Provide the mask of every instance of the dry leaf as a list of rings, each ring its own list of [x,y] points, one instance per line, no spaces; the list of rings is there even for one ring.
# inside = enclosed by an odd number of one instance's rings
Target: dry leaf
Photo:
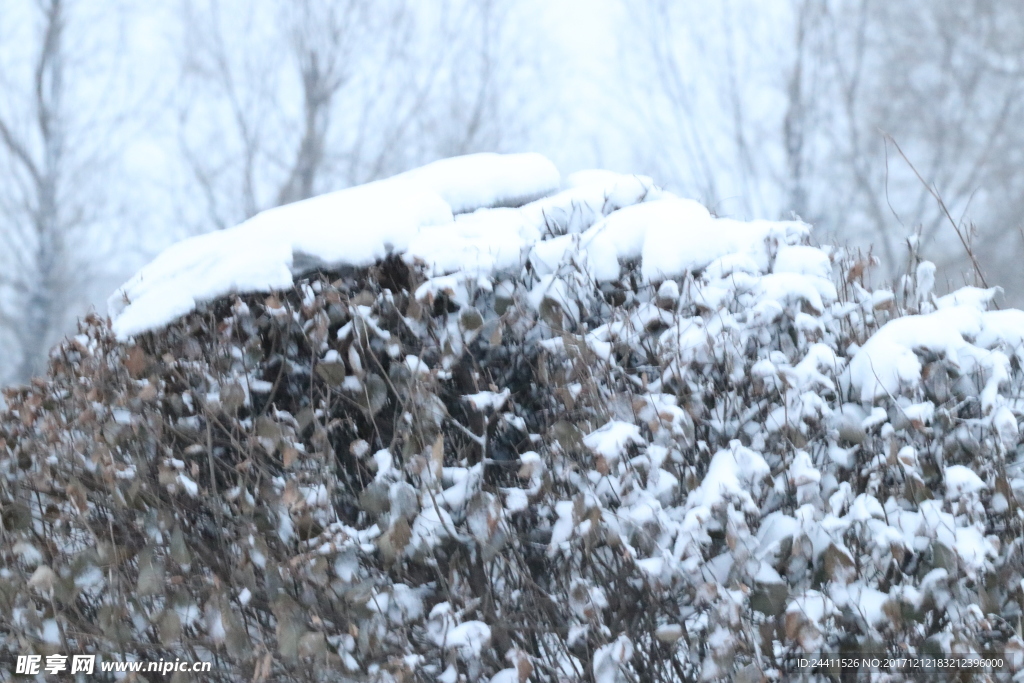
[[[150,364],[150,360],[143,350],[138,346],[134,346],[129,350],[124,362],[125,367],[133,379],[139,379],[143,377],[148,369]]]
[[[80,514],[86,514],[88,511],[88,505],[86,491],[83,485],[76,479],[72,479],[65,490],[68,497],[73,503]]]
[[[443,435],[438,434],[431,449],[431,469],[435,479],[440,480],[442,474],[444,450],[444,442]]]

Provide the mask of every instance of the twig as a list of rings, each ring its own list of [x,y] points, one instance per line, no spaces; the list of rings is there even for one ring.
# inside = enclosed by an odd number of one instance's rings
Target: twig
[[[903,151],[892,135],[885,133],[885,139],[893,144],[900,155],[938,204],[943,213],[955,231],[972,263],[976,276],[985,288],[989,287],[978,262],[968,241],[960,227],[954,219],[937,189],[928,183]]]

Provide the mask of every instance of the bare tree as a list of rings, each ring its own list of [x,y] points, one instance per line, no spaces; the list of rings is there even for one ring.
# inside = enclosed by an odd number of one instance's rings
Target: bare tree
[[[636,139],[641,165],[678,190],[700,199],[719,212],[746,216],[778,213],[785,171],[778,162],[784,148],[779,134],[783,112],[778,105],[778,91],[794,87],[799,96],[801,80],[787,81],[780,66],[787,57],[781,49],[762,55],[769,29],[744,19],[761,9],[746,0],[731,0],[713,5],[665,0],[647,0],[627,7],[635,32],[623,49],[624,78],[634,91],[632,100],[639,122]],[[788,120],[796,142],[799,119]]]
[[[94,291],[116,259],[112,255],[131,251],[132,241],[125,239],[112,197],[118,157],[126,145],[127,118],[121,105],[132,100],[118,67],[123,54],[121,18],[113,4],[102,7],[66,0],[35,0],[30,3],[7,3],[9,27],[19,38],[3,42],[0,65],[0,172],[6,180],[0,184],[0,343],[5,351],[0,361],[0,380],[24,380],[41,373],[50,346],[73,325],[74,317],[84,311],[90,300],[106,293]]]
[[[58,173],[64,151],[63,132],[55,115],[59,109],[63,86],[63,61],[61,50],[64,19],[61,2],[54,2],[43,8],[45,27],[33,74],[36,123],[40,138],[38,150],[29,150],[27,141],[18,137],[4,118],[0,118],[0,134],[9,163],[28,195],[23,208],[26,220],[12,226],[11,232],[17,232],[20,249],[12,250],[15,267],[8,270],[5,283],[26,307],[22,318],[5,309],[2,321],[15,335],[22,357],[17,369],[25,377],[38,369],[37,362],[28,351],[30,342],[49,338],[57,294],[64,290],[64,251],[57,216]]]
[[[771,216],[794,212],[818,225],[824,237],[873,246],[890,273],[902,264],[904,239],[912,232],[919,234],[921,252],[945,266],[950,278],[973,267],[935,194],[939,194],[982,262],[1010,286],[1018,269],[1006,256],[1020,250],[1024,167],[1016,159],[1024,145],[1024,131],[1012,124],[1024,114],[1020,55],[1024,45],[1024,5],[986,0],[928,2],[865,0],[798,0],[769,4],[730,0],[709,11],[705,5],[648,0],[634,13],[649,45],[648,64],[654,97],[638,100],[649,109],[647,129],[653,133],[647,152],[651,168],[677,166],[676,185],[714,205],[738,191],[742,196],[731,204],[741,212]],[[906,155],[905,160],[887,140],[896,140]],[[730,38],[739,30],[748,30],[743,41]],[[722,178],[740,179],[728,189]],[[751,60],[766,68],[750,69]],[[764,83],[776,91],[765,95]]]
[[[180,141],[194,194],[203,197],[204,209],[182,218],[197,230],[226,227],[265,208],[381,177],[439,157],[482,150],[500,150],[516,129],[507,114],[519,67],[509,29],[511,3],[503,1],[423,3],[399,0],[328,2],[324,0],[230,4],[191,0],[182,5],[183,100],[180,109]]]
[[[67,217],[60,207],[66,175],[66,127],[63,119],[65,66],[64,39],[66,17],[63,0],[52,0],[39,6],[42,23],[41,36],[32,67],[31,112],[31,133],[19,132],[10,114],[0,116],[0,149],[13,182],[3,196],[4,235],[10,261],[4,273],[5,305],[0,311],[0,322],[14,339],[17,356],[15,373],[23,379],[35,374],[40,370],[40,355],[36,349],[53,341],[57,330],[63,330],[65,307],[61,300],[69,290],[68,245],[64,222]]]
[[[904,161],[878,141],[880,131],[896,139],[927,183],[931,184],[967,229],[972,221],[985,226],[978,234],[978,247],[983,250],[1002,234],[1015,233],[1016,217],[1023,205],[1024,173],[1013,152],[1024,144],[1024,132],[1012,123],[1024,115],[1024,94],[1019,75],[991,68],[990,60],[999,55],[1013,59],[1024,47],[1024,8],[1014,4],[977,0],[966,3],[866,3],[866,71],[861,99],[872,104],[859,110],[860,139],[874,138],[874,155],[877,170],[884,153],[889,152],[889,231],[876,218],[876,234],[890,241],[901,239],[899,233],[918,228],[925,253],[954,269],[968,263],[939,204]],[[915,39],[899,26],[918,26],[922,30]],[[873,184],[876,195],[886,188],[881,181]],[[867,182],[860,197],[866,203]]]

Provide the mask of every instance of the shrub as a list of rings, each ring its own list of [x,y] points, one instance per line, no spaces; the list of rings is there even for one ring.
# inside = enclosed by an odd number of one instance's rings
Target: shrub
[[[927,264],[897,292],[868,290],[860,280],[867,260],[808,246],[805,229],[764,236],[765,266],[733,253],[674,279],[646,278],[636,262],[623,263],[618,278],[600,281],[571,248],[546,272],[534,262],[499,277],[430,277],[420,265],[392,255],[366,268],[319,270],[297,278],[292,290],[220,297],[161,330],[118,343],[106,321],[91,316],[52,356],[48,376],[7,392],[8,408],[0,419],[0,651],[6,659],[31,652],[95,653],[108,658],[212,660],[214,680],[503,681],[772,680],[795,676],[808,653],[990,653],[1020,668],[1022,464],[1017,426],[1021,377],[1018,311],[985,311],[992,294],[969,289],[936,301],[927,284]]]

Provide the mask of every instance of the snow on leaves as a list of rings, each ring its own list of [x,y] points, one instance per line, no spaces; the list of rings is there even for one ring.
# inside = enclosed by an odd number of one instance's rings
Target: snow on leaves
[[[224,680],[297,680],[317,670],[369,681],[784,680],[796,675],[805,654],[1024,651],[1013,627],[1020,615],[1024,461],[1020,440],[1024,312],[990,310],[992,291],[967,289],[936,299],[933,268],[922,263],[900,291],[869,291],[859,283],[863,263],[812,245],[803,223],[731,222],[655,187],[649,179],[592,172],[571,176],[562,191],[543,163],[531,158],[496,162],[477,184],[463,185],[462,161],[412,175],[401,188],[424,200],[424,215],[375,215],[372,201],[395,202],[396,183],[324,201],[367,227],[356,239],[344,231],[319,244],[316,231],[335,225],[308,206],[258,219],[267,232],[309,221],[295,243],[270,240],[255,262],[286,279],[236,277],[250,254],[226,237],[209,238],[218,259],[189,261],[218,274],[173,298],[173,260],[206,242],[170,251],[129,284],[137,299],[118,314],[120,340],[96,318],[55,354],[47,381],[10,392],[0,428],[3,581],[0,600],[0,646],[53,643],[65,632],[76,648],[110,652],[131,641],[146,658],[200,651],[218,659]],[[296,253],[322,268],[294,280]]]

